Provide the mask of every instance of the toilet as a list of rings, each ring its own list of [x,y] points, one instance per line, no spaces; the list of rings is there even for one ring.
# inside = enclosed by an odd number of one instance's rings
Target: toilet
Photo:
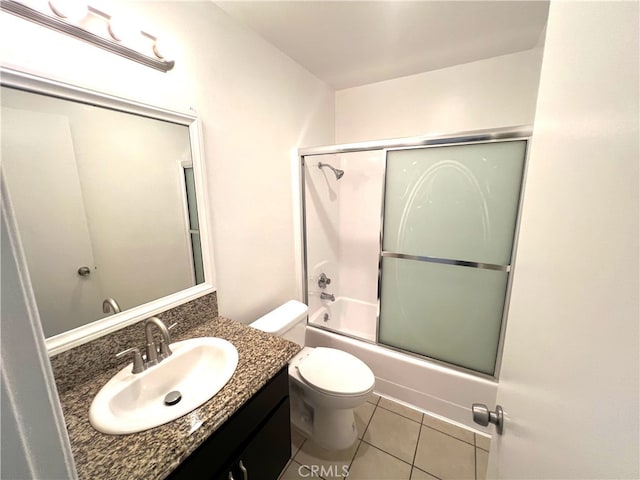
[[[375,376],[369,367],[359,359],[348,353],[337,349],[322,347],[305,347],[289,361],[289,375],[292,424],[321,447],[333,450],[349,448],[355,441],[358,434],[353,410],[366,402],[375,387]],[[292,299],[249,325],[253,328],[282,337],[303,346],[308,306]]]

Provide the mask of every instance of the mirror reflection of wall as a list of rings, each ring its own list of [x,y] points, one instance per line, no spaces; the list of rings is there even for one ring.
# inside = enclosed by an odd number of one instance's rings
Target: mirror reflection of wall
[[[192,174],[189,130],[187,126],[9,88],[2,87],[2,148],[3,172],[15,215],[45,335],[50,337],[112,314],[103,312],[103,300],[113,298],[123,311],[193,286],[204,281]]]

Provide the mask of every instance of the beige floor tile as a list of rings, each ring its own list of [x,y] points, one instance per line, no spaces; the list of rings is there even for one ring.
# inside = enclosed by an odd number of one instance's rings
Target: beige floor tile
[[[410,480],[411,465],[400,460],[364,442],[362,442],[357,452],[346,479],[351,480]]]
[[[376,407],[375,405],[367,402],[366,403],[356,408],[354,412],[356,424],[358,432],[358,438],[362,438]]]
[[[475,433],[475,442],[476,447],[480,448],[486,451],[490,451],[491,437],[489,437]]]
[[[412,408],[403,405],[393,401],[386,398],[381,398],[377,406],[379,406],[404,416],[418,422],[422,422],[422,413]]]
[[[463,428],[453,424],[425,414],[423,418],[422,423],[442,432],[474,445],[474,432]]]
[[[489,453],[476,447],[476,480],[485,480],[487,476],[487,471]]]
[[[381,397],[377,394],[376,393],[372,393],[367,401],[367,402],[377,405]]]
[[[294,457],[305,441],[306,437],[300,432],[295,428],[291,427],[291,447],[292,451],[291,456]]]
[[[376,408],[368,428],[364,435],[363,439],[374,446],[409,463],[413,462],[416,445],[420,429],[420,424],[393,412],[380,408]]]
[[[411,480],[440,480],[435,477],[415,467],[413,467],[411,475]]]
[[[285,469],[281,475],[278,480],[294,480],[306,478],[311,478],[311,471],[307,469],[298,463],[292,460]]]
[[[475,454],[473,446],[436,430],[423,426],[421,430],[415,460],[415,464],[418,468],[444,480],[453,479],[459,480],[475,478]]]
[[[356,441],[353,446],[348,449],[342,450],[327,450],[317,445],[311,440],[306,440],[294,458],[295,461],[308,468],[313,472],[316,471],[325,473],[325,475],[319,474],[327,480],[342,479],[343,468],[348,468],[352,461],[360,441]]]

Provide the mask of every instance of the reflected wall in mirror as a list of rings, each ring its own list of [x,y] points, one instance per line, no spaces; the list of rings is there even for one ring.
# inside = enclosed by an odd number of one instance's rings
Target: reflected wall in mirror
[[[205,277],[198,211],[191,124],[195,118],[169,122],[158,110],[158,118],[151,118],[152,110],[133,113],[107,106],[99,106],[2,85],[2,172],[20,237],[45,336],[55,337],[121,311],[120,317],[129,318],[127,311],[205,283]]]

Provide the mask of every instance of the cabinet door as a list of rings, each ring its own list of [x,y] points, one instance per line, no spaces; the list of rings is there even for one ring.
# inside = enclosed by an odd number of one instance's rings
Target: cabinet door
[[[290,435],[288,390],[289,386],[288,367],[284,366],[279,373],[215,432],[168,476],[166,480],[230,480],[229,476],[230,472],[234,480],[242,479],[243,475],[239,468],[239,453],[247,450],[257,438],[264,435],[263,430],[286,436],[286,449],[287,461],[290,455]],[[285,404],[286,415],[280,415],[276,421],[283,424],[279,427],[269,426],[273,416],[282,409]],[[279,445],[285,440],[279,438],[269,439],[267,432],[266,449],[270,451],[271,445]],[[252,479],[268,480],[268,477],[260,477],[253,475]],[[266,467],[269,472],[273,468]],[[257,472],[258,468],[252,470]]]
[[[290,405],[288,397],[275,411],[271,417],[257,433],[238,460],[234,475],[234,480],[276,480],[287,463],[291,455]]]

